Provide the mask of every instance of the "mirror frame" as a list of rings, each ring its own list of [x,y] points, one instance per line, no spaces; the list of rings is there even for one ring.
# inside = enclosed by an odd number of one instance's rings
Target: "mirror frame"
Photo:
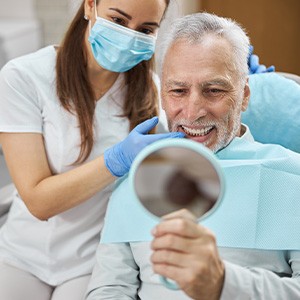
[[[213,213],[219,206],[222,201],[225,191],[225,178],[223,172],[219,163],[213,152],[209,149],[204,146],[200,143],[187,139],[165,139],[154,142],[142,150],[137,156],[133,162],[128,175],[129,184],[133,192],[139,203],[147,213],[159,220],[161,218],[155,215],[145,208],[136,191],[135,186],[135,176],[138,169],[140,165],[146,157],[150,155],[155,152],[164,148],[175,147],[179,147],[191,150],[201,155],[209,161],[215,169],[220,181],[220,190],[219,195],[213,208],[197,219],[198,221],[203,220]]]

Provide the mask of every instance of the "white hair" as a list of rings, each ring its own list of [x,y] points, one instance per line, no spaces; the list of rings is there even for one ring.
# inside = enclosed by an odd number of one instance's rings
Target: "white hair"
[[[163,62],[167,51],[177,40],[182,39],[191,44],[201,43],[207,35],[215,35],[223,38],[227,40],[231,46],[233,53],[234,61],[233,63],[236,70],[239,74],[242,80],[246,80],[248,73],[248,60],[250,41],[244,29],[236,22],[228,18],[220,17],[216,15],[207,13],[196,13],[179,18],[173,22],[163,44],[163,53],[162,51]]]

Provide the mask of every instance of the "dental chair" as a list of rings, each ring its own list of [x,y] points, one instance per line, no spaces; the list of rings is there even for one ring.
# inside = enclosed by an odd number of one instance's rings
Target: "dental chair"
[[[242,122],[249,127],[255,140],[262,143],[267,143],[278,144],[296,152],[300,153],[300,76],[287,73],[266,73],[264,74],[254,74],[249,76],[249,82],[251,93],[248,108],[242,115]]]
[[[290,79],[294,81],[300,85],[300,76],[294,74],[283,72],[275,72],[278,74],[288,79]]]

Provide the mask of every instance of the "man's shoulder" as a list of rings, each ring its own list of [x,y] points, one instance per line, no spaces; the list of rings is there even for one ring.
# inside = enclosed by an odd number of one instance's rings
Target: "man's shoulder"
[[[298,153],[283,146],[279,144],[267,143],[262,143],[257,141],[253,141],[255,142],[252,142],[252,147],[258,151],[258,153],[262,153],[268,156],[272,156],[273,157],[277,152],[278,154],[279,155],[283,155],[294,156],[300,158],[300,153]]]
[[[272,159],[277,158],[275,159],[286,157],[290,157],[294,158],[298,160],[300,159],[300,154],[284,147],[278,144],[268,144],[237,137],[237,138],[233,139],[229,145],[216,154],[219,159],[241,159],[245,160],[250,159]]]

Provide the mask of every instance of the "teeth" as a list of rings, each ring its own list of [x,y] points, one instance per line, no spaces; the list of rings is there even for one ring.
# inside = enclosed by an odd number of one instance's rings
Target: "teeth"
[[[201,129],[194,129],[186,127],[182,125],[182,127],[184,130],[188,135],[197,136],[203,136],[207,134],[212,130],[213,126],[208,127]]]

